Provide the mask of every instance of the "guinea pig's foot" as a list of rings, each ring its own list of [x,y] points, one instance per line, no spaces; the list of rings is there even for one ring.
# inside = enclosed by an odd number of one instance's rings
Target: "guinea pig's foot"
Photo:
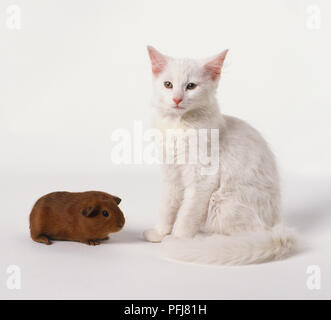
[[[100,244],[100,241],[98,240],[87,240],[85,243],[91,246],[95,246]]]
[[[108,236],[106,237],[99,240],[109,240],[111,238]]]
[[[32,239],[37,242],[46,244],[47,245],[51,245],[52,243],[49,238],[45,235],[40,235],[35,238]]]

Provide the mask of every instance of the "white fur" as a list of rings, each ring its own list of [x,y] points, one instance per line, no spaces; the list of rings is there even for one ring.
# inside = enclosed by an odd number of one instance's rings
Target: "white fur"
[[[210,60],[173,59],[162,55],[153,48],[149,48],[150,53],[163,60],[163,70],[154,76],[154,91],[153,104],[157,111],[161,127],[202,128],[218,128],[220,133],[219,156],[220,161],[218,173],[213,175],[201,175],[201,164],[187,164],[183,165],[173,164],[164,165],[164,194],[162,202],[159,222],[155,228],[145,232],[145,237],[148,241],[159,242],[169,235],[164,242],[167,254],[171,258],[192,262],[223,264],[240,264],[257,263],[285,257],[294,251],[296,242],[292,232],[286,228],[280,217],[280,197],[278,173],[273,155],[264,139],[256,130],[240,119],[221,115],[215,96],[219,78],[213,80],[204,67]],[[172,98],[180,96],[183,100],[180,105],[185,109],[175,110]],[[194,90],[184,90],[189,81],[199,84]],[[164,88],[163,81],[172,81],[173,89]],[[222,63],[218,66],[221,70]]]
[[[208,236],[204,235],[198,235],[192,239],[183,239],[165,238],[165,253],[171,258],[184,261],[206,264],[239,265],[265,262],[285,258],[293,251],[293,247],[297,245],[293,232],[281,225],[277,225],[271,229],[263,231],[257,231],[253,233],[240,235],[228,236],[217,234],[213,234]]]

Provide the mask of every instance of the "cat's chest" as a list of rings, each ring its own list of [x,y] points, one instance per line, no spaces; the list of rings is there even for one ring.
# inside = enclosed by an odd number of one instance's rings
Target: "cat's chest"
[[[197,146],[197,131],[179,120],[170,120],[159,117],[155,119],[155,124],[156,128],[160,131],[163,137],[163,157],[164,163],[169,164],[173,164],[180,165],[187,164],[188,161],[192,163],[192,154],[190,158],[189,156],[190,152],[196,150]]]
[[[179,119],[170,119],[159,117],[157,117],[154,119],[155,127],[158,129],[164,134],[165,134],[170,131],[181,129],[183,130],[188,129],[188,126]]]

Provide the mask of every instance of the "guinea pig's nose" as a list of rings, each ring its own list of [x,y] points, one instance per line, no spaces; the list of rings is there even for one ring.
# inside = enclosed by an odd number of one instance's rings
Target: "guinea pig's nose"
[[[125,222],[124,223],[124,219],[123,221],[122,219],[118,221],[117,224],[119,228],[122,228],[123,227]]]

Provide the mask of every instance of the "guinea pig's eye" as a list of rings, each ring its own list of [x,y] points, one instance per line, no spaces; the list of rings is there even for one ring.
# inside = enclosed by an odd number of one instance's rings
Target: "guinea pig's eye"
[[[186,87],[187,90],[191,90],[196,88],[197,86],[197,84],[193,83],[188,83]]]
[[[169,81],[165,81],[164,84],[165,87],[169,89],[173,88],[173,84]]]
[[[109,217],[109,215],[108,211],[104,210],[102,213],[103,216],[105,217]]]

